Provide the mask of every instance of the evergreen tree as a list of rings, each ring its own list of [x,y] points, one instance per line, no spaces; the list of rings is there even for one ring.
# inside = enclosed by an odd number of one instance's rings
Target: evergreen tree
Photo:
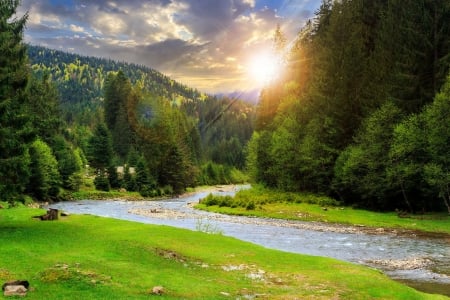
[[[111,165],[112,157],[113,155],[111,137],[109,131],[104,123],[98,123],[96,127],[93,136],[89,139],[88,154],[88,158],[90,165],[96,169],[99,173],[103,174],[107,167]]]
[[[28,181],[29,175],[29,165],[30,161],[27,148],[33,137],[31,128],[28,117],[25,113],[23,105],[26,99],[25,89],[27,84],[29,71],[27,65],[26,48],[22,41],[27,15],[20,18],[15,18],[16,10],[20,3],[18,0],[0,0],[0,7],[0,119],[0,199],[9,201],[23,192]]]
[[[27,98],[26,105],[27,114],[31,117],[32,126],[37,136],[50,145],[54,137],[62,132],[63,122],[61,118],[61,112],[59,108],[59,96],[57,90],[50,80],[48,74],[45,74],[42,78],[38,78],[32,75],[27,88]]]
[[[81,171],[83,167],[82,162],[80,157],[76,155],[74,150],[68,141],[61,135],[58,135],[52,138],[52,147],[55,156],[58,162],[58,168],[61,175],[63,186],[65,188],[73,189],[73,185],[72,176],[77,173]]]
[[[113,150],[124,160],[132,146],[134,133],[133,132],[128,121],[127,103],[132,91],[131,84],[122,71],[120,71],[115,75],[110,74],[107,79],[104,92],[105,96],[104,109],[105,107],[105,121],[108,128],[112,134]]]
[[[57,198],[61,184],[61,178],[58,169],[58,163],[52,152],[51,148],[44,142],[39,139],[32,143],[30,148],[31,166],[31,174],[30,181],[27,188],[27,193],[29,193],[37,199],[42,201],[45,200]]]
[[[387,174],[387,169],[390,165],[390,159],[387,151],[392,143],[394,127],[401,121],[401,111],[392,102],[388,102],[371,115],[368,119],[364,120],[361,128],[355,138],[355,142],[341,152],[335,166],[335,177],[334,181],[337,191],[345,200],[349,204],[356,204],[372,208],[392,209],[399,208],[398,204],[390,203],[392,199],[392,193]]]

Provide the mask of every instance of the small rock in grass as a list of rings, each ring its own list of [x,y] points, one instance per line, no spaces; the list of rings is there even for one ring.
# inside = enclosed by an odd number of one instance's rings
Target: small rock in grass
[[[2,290],[5,291],[5,288],[8,286],[24,286],[27,290],[29,286],[29,282],[25,280],[17,280],[15,281],[11,281],[7,282],[2,285]]]
[[[6,285],[4,292],[4,296],[25,296],[27,292],[27,290],[24,286],[20,285],[8,285],[7,287]]]
[[[152,294],[157,295],[162,295],[164,292],[164,288],[161,286],[156,286],[152,288]]]
[[[2,285],[2,289],[4,293],[4,296],[25,296],[28,290],[29,285],[29,281],[11,281]]]

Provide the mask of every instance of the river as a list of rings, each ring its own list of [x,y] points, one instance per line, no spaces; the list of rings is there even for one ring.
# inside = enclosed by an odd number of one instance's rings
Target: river
[[[430,236],[404,235],[380,230],[369,233],[362,228],[331,225],[330,224],[230,216],[196,210],[191,207],[202,198],[206,197],[211,192],[199,192],[178,198],[150,201],[102,200],[89,200],[54,203],[51,207],[70,213],[95,215],[152,224],[165,225],[222,234],[271,248],[290,252],[329,257],[373,267],[381,270],[392,278],[423,291],[450,296],[450,241],[448,237]],[[230,190],[216,190],[214,194],[233,195],[237,190],[247,186],[236,186]]]

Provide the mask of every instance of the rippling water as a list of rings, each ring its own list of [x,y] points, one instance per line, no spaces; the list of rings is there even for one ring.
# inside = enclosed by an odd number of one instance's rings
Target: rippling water
[[[447,239],[397,236],[390,234],[373,234],[341,232],[335,230],[331,231],[317,223],[313,226],[307,222],[290,222],[279,220],[229,216],[195,210],[189,204],[207,196],[208,192],[200,192],[187,197],[155,201],[89,200],[55,203],[52,207],[71,213],[96,215],[145,223],[166,225],[194,230],[207,229],[270,248],[297,253],[330,257],[355,263],[363,264],[380,269],[392,278],[397,279],[422,290],[450,295],[450,243]],[[231,192],[215,192],[219,194],[235,194]]]

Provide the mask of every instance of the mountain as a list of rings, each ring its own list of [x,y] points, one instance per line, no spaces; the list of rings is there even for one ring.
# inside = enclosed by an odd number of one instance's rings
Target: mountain
[[[253,90],[240,91],[236,91],[228,93],[224,93],[216,94],[217,97],[225,97],[235,99],[239,99],[248,103],[254,104],[258,103],[261,91],[260,89],[251,89]]]
[[[28,45],[28,51],[29,61],[34,74],[40,77],[47,74],[59,91],[61,102],[61,108],[65,121],[70,125],[87,125],[91,127],[102,117],[105,81],[109,74],[121,70],[130,81],[132,85],[138,85],[151,94],[171,102],[173,106],[181,110],[196,121],[206,160],[211,160],[217,163],[231,165],[242,168],[245,162],[243,150],[253,131],[253,123],[255,112],[255,106],[250,102],[242,101],[244,94],[233,93],[219,97],[203,93],[194,88],[186,86],[155,70],[146,66],[117,61],[109,59],[84,56],[46,48],[40,46]]]

